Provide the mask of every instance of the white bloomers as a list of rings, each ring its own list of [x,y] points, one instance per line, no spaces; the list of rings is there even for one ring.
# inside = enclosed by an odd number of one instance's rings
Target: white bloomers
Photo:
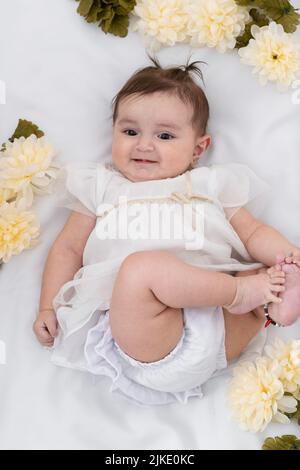
[[[92,374],[108,376],[112,381],[111,391],[119,393],[131,401],[141,405],[161,405],[175,402],[186,403],[189,397],[195,396],[202,397],[201,385],[219,371],[227,366],[225,351],[225,333],[223,312],[221,307],[207,307],[203,308],[184,308],[184,328],[182,336],[176,347],[164,358],[155,362],[139,362],[126,354],[113,339],[109,324],[109,310],[100,316],[98,323],[89,330],[85,346],[85,357],[88,365],[88,369]]]

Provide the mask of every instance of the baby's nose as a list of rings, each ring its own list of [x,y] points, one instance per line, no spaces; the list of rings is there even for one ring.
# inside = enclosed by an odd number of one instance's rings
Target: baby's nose
[[[153,143],[152,143],[151,139],[143,137],[141,137],[138,142],[136,148],[136,150],[141,151],[153,151],[154,149]]]

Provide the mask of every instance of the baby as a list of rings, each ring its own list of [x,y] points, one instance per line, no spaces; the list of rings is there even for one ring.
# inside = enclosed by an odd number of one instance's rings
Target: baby
[[[50,250],[44,270],[38,317],[32,326],[40,343],[48,348],[54,345],[52,359],[56,364],[87,370],[94,374],[109,376],[113,382],[112,389],[139,404],[162,404],[177,401],[184,402],[191,396],[201,396],[201,385],[240,354],[264,325],[266,311],[270,322],[290,326],[300,315],[300,250],[274,229],[254,217],[244,206],[254,197],[259,195],[264,184],[247,166],[237,164],[197,166],[199,160],[211,143],[211,138],[206,132],[210,109],[204,92],[191,76],[191,71],[203,78],[196,61],[183,67],[162,68],[156,59],[151,58],[153,65],[137,71],[115,96],[113,119],[112,164],[89,163],[67,165],[66,189],[73,199],[71,215]],[[100,222],[110,220],[109,210],[103,211],[101,204],[110,202],[115,210],[122,210],[117,197],[125,195],[133,205],[137,200],[143,204],[160,200],[171,201],[179,208],[196,200],[204,215],[203,238],[199,246],[188,249],[180,240],[99,239]]]

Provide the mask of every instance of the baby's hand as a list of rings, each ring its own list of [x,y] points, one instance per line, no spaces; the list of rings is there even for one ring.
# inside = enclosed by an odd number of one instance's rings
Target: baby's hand
[[[43,346],[48,347],[53,346],[54,340],[58,333],[58,325],[56,317],[54,310],[48,309],[50,310],[46,310],[40,311],[38,316],[33,325],[33,330],[38,340]]]
[[[236,277],[237,283],[237,288],[236,295],[233,301],[230,305],[223,305],[231,314],[243,314],[252,311],[253,309],[270,302],[277,304],[282,302],[281,298],[278,297],[278,293],[283,292],[285,289],[284,285],[285,281],[285,274],[275,266],[268,269],[264,268],[259,269],[257,274],[250,276],[240,277]]]

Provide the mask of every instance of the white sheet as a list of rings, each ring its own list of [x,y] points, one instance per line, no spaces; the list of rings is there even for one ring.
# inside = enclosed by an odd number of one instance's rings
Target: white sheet
[[[259,449],[265,437],[271,435],[300,433],[297,425],[270,425],[265,432],[256,435],[241,431],[231,419],[225,400],[230,371],[210,381],[204,388],[205,398],[192,401],[186,406],[178,405],[141,409],[109,394],[109,381],[105,379],[95,386],[88,374],[55,366],[49,362],[50,352],[39,347],[31,330],[39,297],[42,271],[48,250],[67,218],[68,210],[56,207],[56,195],[36,200],[35,204],[42,226],[41,244],[14,258],[0,270],[0,340],[6,343],[7,364],[0,367],[0,449]],[[140,38],[133,32],[124,40],[105,34],[95,26],[89,25],[76,13],[77,3],[72,0],[12,0],[0,3],[0,80],[6,81],[7,103],[0,106],[0,142],[4,141],[13,131],[19,118],[26,118],[38,124],[58,151],[60,163],[84,160],[108,160],[111,141],[110,100],[135,69],[149,64]],[[283,232],[291,241],[300,245],[299,215],[300,211],[299,177],[300,173],[300,105],[292,104],[292,91],[280,95],[271,85],[263,89],[252,76],[250,68],[241,65],[235,52],[221,55],[212,49],[194,50],[194,58],[207,61],[208,65],[203,67],[211,109],[210,129],[214,142],[203,163],[232,161],[246,163],[273,186],[272,197],[264,213],[264,220]],[[163,64],[183,63],[190,50],[187,44],[162,50],[158,55]],[[270,328],[269,337],[276,333],[285,338],[299,338],[300,326],[300,322],[289,328],[279,330]],[[299,0],[293,3],[300,6]]]

